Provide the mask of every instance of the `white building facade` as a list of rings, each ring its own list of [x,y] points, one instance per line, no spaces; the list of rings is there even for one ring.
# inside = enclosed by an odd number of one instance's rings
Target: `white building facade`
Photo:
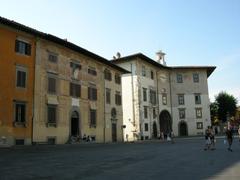
[[[211,125],[208,89],[207,79],[216,67],[212,66],[198,66],[174,67],[166,66],[164,58],[165,54],[159,51],[157,62],[140,53],[116,59],[112,61],[112,62],[132,73],[122,75],[122,86],[123,112],[123,123],[125,127],[124,132],[124,141],[133,141],[141,139],[150,139],[159,138],[161,134],[167,136],[172,131],[175,136],[185,136],[200,135],[204,134],[205,128]]]

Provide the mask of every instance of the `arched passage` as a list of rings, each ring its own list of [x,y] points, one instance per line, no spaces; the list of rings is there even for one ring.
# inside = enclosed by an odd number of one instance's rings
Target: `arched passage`
[[[165,136],[171,132],[172,130],[172,126],[171,117],[170,113],[166,110],[164,110],[160,113],[159,117],[160,131],[160,132],[164,134]]]
[[[187,123],[183,121],[182,121],[180,122],[179,123],[179,136],[188,136],[188,132]]]

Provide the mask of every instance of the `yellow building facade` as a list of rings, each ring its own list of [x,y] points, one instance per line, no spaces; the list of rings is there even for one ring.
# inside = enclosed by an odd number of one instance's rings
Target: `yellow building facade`
[[[10,145],[20,144],[19,145],[31,144],[32,138],[32,130],[33,108],[34,75],[35,53],[35,37],[29,33],[23,30],[13,22],[9,23],[8,19],[0,18],[0,87],[0,136],[2,143]]]
[[[35,83],[34,106],[33,137],[34,143],[63,144],[78,141],[84,141],[82,138],[89,137],[90,141],[101,142],[107,142],[122,141],[122,127],[123,123],[122,118],[121,90],[121,74],[126,71],[113,64],[101,57],[61,39],[54,37],[53,39],[49,37],[45,39],[38,39],[36,43],[36,60]],[[110,90],[110,102],[106,102],[106,92]],[[109,101],[109,92],[107,92],[108,99]],[[116,82],[118,78],[120,82]]]

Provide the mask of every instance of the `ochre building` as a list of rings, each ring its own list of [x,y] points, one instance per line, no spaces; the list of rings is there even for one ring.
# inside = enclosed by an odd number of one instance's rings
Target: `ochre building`
[[[9,21],[3,18],[0,18],[0,135],[1,141],[4,141],[11,145],[14,144],[31,144],[32,140],[32,130],[33,108],[34,79],[35,50],[35,39],[33,35],[26,32],[22,31],[20,27],[10,26]],[[15,24],[12,22],[10,22],[13,26]]]

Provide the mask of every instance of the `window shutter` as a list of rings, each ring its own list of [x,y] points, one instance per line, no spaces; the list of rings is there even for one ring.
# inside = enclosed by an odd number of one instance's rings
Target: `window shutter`
[[[91,89],[92,88],[88,87],[88,99],[92,100],[91,99]]]
[[[19,41],[17,40],[15,40],[15,52],[18,52],[19,50]]]
[[[22,87],[26,87],[26,73],[25,72],[21,72],[22,76],[22,78],[21,83]]]
[[[24,45],[26,46],[25,53],[27,55],[31,55],[31,45],[27,43]]]
[[[93,94],[94,98],[92,99],[97,100],[97,89],[93,89]]]
[[[25,105],[20,105],[21,109],[21,122],[25,122]]]

